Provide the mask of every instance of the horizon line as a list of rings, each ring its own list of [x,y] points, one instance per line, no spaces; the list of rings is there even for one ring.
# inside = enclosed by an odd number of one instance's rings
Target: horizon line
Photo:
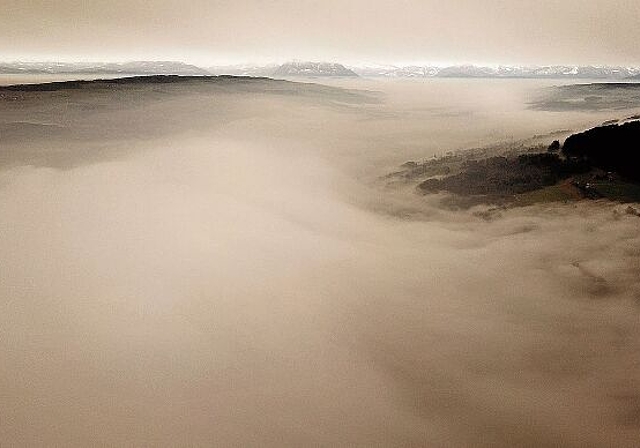
[[[467,66],[493,68],[508,67],[542,68],[547,67],[585,67],[608,68],[640,68],[640,63],[636,64],[568,63],[554,63],[550,64],[530,63],[497,63],[479,62],[407,61],[383,62],[344,62],[334,59],[305,59],[295,58],[284,60],[274,60],[262,62],[245,61],[241,62],[225,62],[221,61],[215,62],[199,62],[168,58],[157,58],[145,59],[141,58],[105,59],[88,59],[80,58],[76,59],[66,58],[55,59],[26,57],[15,59],[0,59],[0,64],[38,63],[63,64],[119,64],[148,62],[157,63],[181,63],[187,65],[192,65],[200,68],[215,67],[238,67],[247,66],[264,67],[272,65],[281,65],[293,62],[324,63],[340,64],[346,67],[355,67],[359,68],[372,67],[431,67],[436,68],[459,67]]]

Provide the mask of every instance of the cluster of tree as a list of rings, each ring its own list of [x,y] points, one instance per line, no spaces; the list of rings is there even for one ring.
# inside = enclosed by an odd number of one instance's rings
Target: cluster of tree
[[[565,142],[562,149],[562,153],[568,160],[588,162],[593,166],[606,171],[616,172],[631,180],[640,181],[640,121],[633,121],[619,125],[611,125],[594,128],[587,131],[570,136]]]
[[[602,196],[597,186],[605,182],[610,196],[612,190],[614,197],[628,197],[634,183],[640,182],[640,121],[631,121],[623,124],[609,124],[569,136],[562,147],[557,139],[547,148],[547,152],[518,154],[505,154],[498,156],[477,158],[468,154],[464,157],[453,157],[436,161],[432,164],[416,164],[404,167],[409,172],[431,177],[420,184],[419,189],[426,193],[449,192],[462,197],[488,198],[500,202],[511,198],[516,195],[533,191],[557,184],[572,177],[572,184],[581,191],[584,197],[596,198]],[[445,166],[452,169],[445,171],[440,169]],[[442,178],[432,177],[437,175],[446,175]]]
[[[460,173],[440,179],[429,179],[418,185],[422,191],[430,193],[445,191],[460,195],[483,195],[497,198],[511,196],[524,193],[553,185],[578,173],[583,173],[588,171],[590,167],[586,160],[574,158],[568,159],[553,153],[541,153],[537,154],[525,154],[513,157],[491,157],[486,159],[469,161],[465,163]]]

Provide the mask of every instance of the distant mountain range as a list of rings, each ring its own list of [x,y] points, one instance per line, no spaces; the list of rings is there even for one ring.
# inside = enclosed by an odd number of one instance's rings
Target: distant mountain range
[[[273,77],[309,76],[332,77],[356,77],[358,76],[353,70],[349,69],[342,65],[337,63],[315,62],[310,62],[293,61],[284,64],[278,67],[273,73]]]
[[[210,73],[206,70],[196,66],[174,61],[133,61],[135,62],[113,63],[89,63],[91,62],[75,63],[43,62],[18,62],[4,63],[0,62],[0,74],[104,74],[115,75],[119,74],[128,75],[209,75]]]
[[[501,66],[495,67],[468,65],[459,65],[446,67],[426,66],[373,66],[353,68],[360,76],[371,77],[429,77],[452,78],[569,78],[600,79],[625,79],[640,75],[640,68],[632,67],[579,66]]]
[[[217,75],[249,76],[258,77],[269,77],[281,66],[276,64],[262,65],[240,64],[242,65],[215,66],[205,67],[210,74]]]
[[[412,65],[400,66],[384,65],[346,66],[338,63],[297,61],[288,62],[284,64],[216,66],[203,68],[193,65],[172,61],[137,61],[121,63],[65,63],[43,62],[22,62],[0,63],[0,74],[73,74],[146,75],[216,75],[259,76],[280,78],[297,77],[357,77],[410,78],[492,78],[579,79],[640,80],[640,67],[575,66],[500,66],[496,67],[469,65],[457,65],[444,67],[425,65]]]
[[[291,77],[304,76],[322,77],[327,76],[350,76],[400,78],[521,78],[546,79],[545,78],[622,80],[640,76],[640,67],[576,66],[500,66],[496,67],[469,65],[459,65],[442,67],[413,65],[401,66],[379,65],[357,66],[345,66],[333,63],[291,62],[281,65],[245,65],[221,67],[209,67],[209,71],[214,74],[225,74],[255,76]]]
[[[209,67],[208,70],[213,74],[219,74],[251,76],[263,76],[279,78],[296,77],[359,77],[355,71],[337,63],[299,61],[292,61],[281,65],[272,64],[263,66],[257,65],[243,65],[215,67]]]

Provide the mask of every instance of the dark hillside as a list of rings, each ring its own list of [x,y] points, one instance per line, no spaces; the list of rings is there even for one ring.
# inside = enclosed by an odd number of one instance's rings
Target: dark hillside
[[[623,176],[636,181],[640,181],[640,121],[634,121],[619,125],[611,125],[594,128],[587,131],[570,136],[565,142],[562,152],[567,158],[582,159],[603,170],[616,172]]]

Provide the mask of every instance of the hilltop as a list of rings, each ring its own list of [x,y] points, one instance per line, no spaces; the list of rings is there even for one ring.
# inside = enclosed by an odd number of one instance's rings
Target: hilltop
[[[381,100],[376,93],[345,89],[317,84],[251,77],[154,75],[111,79],[0,86],[0,170],[22,165],[64,168],[118,156],[120,150],[109,149],[113,146],[107,143],[129,138],[137,141],[149,138],[161,138],[174,132],[211,130],[237,119],[244,119],[248,107],[258,99],[267,100],[286,108],[320,105],[347,111],[365,104],[376,104]]]

